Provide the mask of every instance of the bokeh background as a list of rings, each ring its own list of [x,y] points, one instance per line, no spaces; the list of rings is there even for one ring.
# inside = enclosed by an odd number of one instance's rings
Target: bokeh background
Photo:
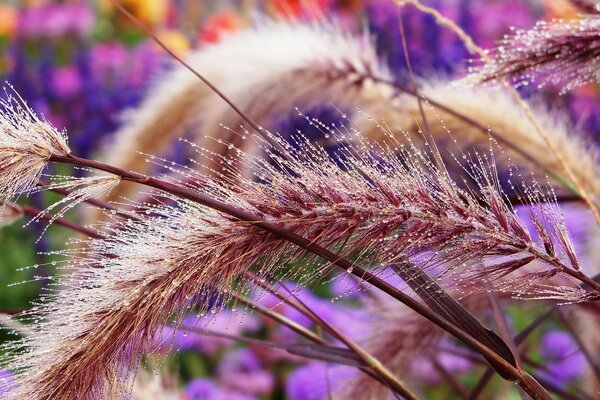
[[[74,153],[84,156],[98,155],[119,125],[122,111],[136,106],[153,80],[174,63],[157,45],[114,8],[110,0],[86,1],[14,1],[0,0],[0,79],[14,87],[37,113],[42,114],[57,127],[67,129]],[[165,330],[165,334],[174,336],[175,345],[165,349],[157,367],[162,373],[140,377],[146,384],[137,394],[138,398],[237,399],[288,399],[297,400],[326,398],[327,388],[339,380],[327,378],[332,374],[322,363],[310,362],[282,353],[186,333]],[[223,34],[250,26],[257,13],[276,18],[316,19],[333,16],[349,29],[366,30],[371,34],[381,56],[399,81],[407,80],[396,7],[390,0],[241,0],[237,1],[159,0],[122,0],[123,4],[171,48],[181,55],[219,41]],[[55,227],[39,240],[43,226],[33,224],[24,229],[17,225],[0,230],[0,311],[10,313],[29,308],[32,300],[43,295],[52,284],[53,258],[45,253],[63,244],[69,234]],[[580,11],[567,0],[429,0],[422,2],[438,9],[472,35],[482,47],[490,48],[513,27],[526,28],[541,19],[572,17]],[[454,34],[438,26],[432,18],[409,7],[402,11],[407,34],[409,54],[416,74],[428,77],[465,74],[469,55]],[[533,337],[539,348],[533,355],[551,366],[544,373],[566,384],[576,382],[583,362],[570,336],[552,327]],[[600,127],[598,87],[589,85],[561,97],[554,88],[545,88],[540,95],[548,105],[566,110],[582,132],[595,140]],[[333,284],[303,291],[304,298],[327,319],[349,331],[364,329],[368,319],[355,305],[354,294],[334,303],[330,299],[345,290]],[[245,333],[284,338],[292,334],[253,314],[224,312],[215,317],[213,329],[235,334]],[[448,398],[447,388],[435,386],[441,378],[432,365],[424,360],[419,370],[432,398]],[[468,385],[472,366],[463,359],[450,357],[443,363]],[[311,128],[291,113],[272,122],[281,131]],[[331,110],[325,105],[309,112],[326,121]],[[511,316],[515,328],[524,325],[524,316],[513,310]],[[355,372],[338,367],[335,374],[348,376]],[[47,199],[34,196],[33,203],[42,206]],[[284,314],[297,318],[292,309],[283,309]]]

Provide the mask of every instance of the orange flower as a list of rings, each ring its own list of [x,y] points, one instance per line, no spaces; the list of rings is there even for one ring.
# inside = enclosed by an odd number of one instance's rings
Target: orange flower
[[[11,36],[15,31],[17,27],[18,16],[15,8],[9,5],[0,4],[0,36]]]
[[[199,40],[203,43],[216,43],[220,41],[224,33],[233,32],[239,29],[242,25],[242,21],[239,15],[233,11],[224,11],[216,14],[209,18],[200,30],[199,35]]]

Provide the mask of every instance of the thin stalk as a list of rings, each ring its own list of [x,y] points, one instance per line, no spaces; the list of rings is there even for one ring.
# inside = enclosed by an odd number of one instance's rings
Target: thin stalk
[[[398,378],[376,358],[369,353],[359,345],[325,321],[315,313],[292,293],[289,292],[303,308],[307,314],[311,316],[311,319],[315,319],[322,326],[335,337],[342,342],[358,355],[364,362],[392,388],[394,392],[398,393],[408,399],[418,399],[419,397],[408,388],[405,383]]]
[[[322,345],[328,345],[326,340],[281,314],[266,308],[239,295],[232,293],[232,295],[236,300],[245,305],[269,318],[274,320],[286,326],[307,339],[315,343]],[[359,367],[360,370],[376,380],[381,381],[384,385],[389,386],[389,384],[370,370],[364,367]],[[390,389],[394,392],[393,388]]]
[[[570,333],[573,338],[577,344],[580,350],[586,359],[595,375],[596,379],[600,381],[600,364],[596,356],[589,350],[579,334],[569,319],[569,316],[564,314],[560,310],[557,314],[560,320]]]
[[[295,332],[316,343],[324,345],[329,344],[324,339],[294,321],[275,311],[268,309],[237,294],[231,293],[232,297],[241,303],[253,310],[255,310],[264,315],[272,319],[273,319],[289,328]]]
[[[48,161],[83,166],[112,173],[128,181],[139,183],[206,206],[252,224],[297,245],[302,248],[324,259],[345,271],[350,271],[354,275],[378,288],[393,297],[451,334],[481,354],[485,354],[496,370],[500,371],[523,387],[526,392],[536,399],[551,399],[546,391],[528,374],[524,371],[516,368],[490,349],[464,331],[437,315],[414,299],[370,272],[305,238],[287,230],[279,225],[262,220],[258,216],[212,198],[194,190],[176,185],[170,182],[135,172],[131,172],[97,161],[83,158],[72,155],[52,155]]]
[[[516,344],[511,333],[503,311],[497,296],[492,292],[488,292],[488,296],[492,310],[492,312],[499,334],[508,346],[513,354],[516,362],[519,367],[522,367],[522,361]],[[528,397],[520,387],[519,389],[519,393],[522,399],[526,400]]]
[[[74,223],[67,219],[59,217],[58,218],[51,214],[43,212],[44,211],[34,207],[18,205],[14,204],[8,204],[7,206],[21,212],[25,215],[36,217],[41,220],[47,221],[64,227],[85,235],[98,239],[104,238],[104,235],[96,231],[91,229]]]
[[[379,361],[351,339],[344,335],[334,327],[320,317],[311,309],[288,289],[283,284],[281,285],[293,298],[293,299],[280,293],[274,286],[266,282],[262,282],[254,276],[249,277],[258,285],[273,294],[287,304],[293,307],[311,320],[319,327],[325,330],[334,337],[343,342],[351,350],[360,357],[373,369],[376,374],[379,374],[386,384],[407,398],[417,398],[395,375],[384,366]]]
[[[469,396],[468,392],[466,390],[446,368],[434,357],[430,359],[435,369],[444,379],[460,399],[467,400]]]

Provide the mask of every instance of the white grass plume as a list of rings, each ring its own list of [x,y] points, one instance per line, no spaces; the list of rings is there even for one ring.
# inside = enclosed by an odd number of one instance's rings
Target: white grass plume
[[[330,103],[341,108],[357,107],[364,112],[355,115],[352,122],[369,137],[382,140],[381,132],[371,120],[415,132],[421,117],[416,100],[413,96],[400,94],[389,84],[390,74],[378,59],[372,43],[364,37],[353,35],[331,24],[307,24],[284,22],[263,21],[254,28],[228,36],[221,43],[196,51],[188,60],[191,66],[209,79],[237,105],[260,124],[266,125],[278,113],[288,114],[295,106],[305,110],[316,104]],[[194,134],[192,140],[217,153],[224,154],[231,151],[224,143],[236,145],[251,153],[257,149],[251,141],[242,142],[238,136],[220,126],[236,129],[245,123],[226,103],[183,67],[176,67],[159,80],[139,109],[129,112],[124,127],[116,133],[114,142],[106,151],[108,162],[126,169],[149,170],[137,154],[138,150],[147,154],[162,154],[172,140],[188,129]],[[512,144],[503,148],[512,161],[559,179],[563,185],[566,172],[557,158],[553,156],[523,111],[505,90],[489,88],[475,88],[459,82],[435,80],[429,83],[422,83],[421,94],[453,109],[483,126],[488,126],[499,141]],[[593,172],[598,166],[598,155],[567,122],[568,117],[532,103],[536,115],[576,177],[595,203],[600,203],[600,180]],[[488,135],[456,115],[426,106],[425,110],[435,141],[449,141],[449,130],[461,148],[487,147]],[[132,195],[132,185],[121,185],[112,194],[111,199]],[[223,139],[220,143],[211,138]]]
[[[510,93],[501,88],[475,87],[461,81],[433,80],[429,82],[422,81],[421,94],[425,97],[450,107],[464,116],[489,129],[492,135],[502,144],[503,151],[496,154],[499,170],[506,170],[509,165],[516,164],[536,172],[538,179],[547,174],[558,187],[566,183],[561,179],[568,175],[559,160],[554,156],[520,107],[514,101]],[[569,117],[559,110],[548,109],[539,102],[532,101],[530,104],[536,117],[561,153],[563,160],[567,163],[581,185],[591,196],[595,203],[600,204],[600,180],[595,172],[599,167],[600,156],[594,144],[590,143],[569,122]],[[436,107],[430,107],[426,105],[424,109],[433,136],[439,144],[440,149],[453,148],[457,146],[466,151],[475,148],[488,148],[488,135],[477,126],[468,123],[462,118]],[[390,127],[397,127],[413,132],[418,131],[421,120],[418,104],[411,96],[402,95],[390,104],[381,103],[369,116]],[[364,114],[359,116],[363,121],[355,121],[362,131],[372,123]],[[375,136],[378,132],[373,132],[370,136]]]
[[[370,104],[387,99],[380,90],[373,90],[373,85],[362,80],[376,70],[378,76],[388,77],[367,37],[354,36],[331,23],[302,24],[288,21],[280,22],[261,20],[252,28],[227,36],[217,44],[200,49],[190,55],[187,62],[212,83],[259,124],[265,125],[278,113],[288,113],[297,106],[304,110],[312,105],[330,102],[340,107],[350,105],[369,110]],[[143,172],[148,168],[137,155],[138,151],[148,154],[162,154],[170,142],[188,129],[194,132],[196,142],[220,152],[223,146],[213,141],[204,141],[204,136],[217,137],[228,143],[238,140],[235,135],[230,135],[222,129],[221,124],[236,129],[244,122],[227,104],[185,68],[177,65],[172,71],[165,74],[150,91],[140,107],[127,113],[124,127],[116,132],[114,141],[106,150],[106,162],[127,169],[136,169]],[[123,184],[111,197],[115,198],[131,193],[131,188]]]

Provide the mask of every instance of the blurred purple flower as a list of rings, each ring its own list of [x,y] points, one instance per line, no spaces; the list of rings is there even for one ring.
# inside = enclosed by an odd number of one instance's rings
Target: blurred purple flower
[[[435,367],[432,361],[428,358],[422,357],[417,357],[411,364],[411,371],[412,375],[426,383],[431,384],[439,383],[442,379]],[[437,356],[438,363],[446,370],[454,374],[467,372],[473,368],[473,364],[464,357],[447,352],[440,352]]]
[[[138,45],[134,48],[131,56],[132,62],[127,77],[127,82],[130,87],[140,87],[148,84],[148,82],[153,76],[167,60],[163,54],[152,41],[146,41]]]
[[[294,370],[287,378],[286,387],[286,394],[290,400],[320,400],[329,398],[328,394],[334,392],[343,384],[345,380],[349,379],[357,373],[353,368],[342,366],[331,366],[327,364],[319,362],[311,362]]]
[[[221,359],[217,371],[220,381],[225,387],[233,389],[245,394],[251,394],[256,395],[268,393],[273,389],[274,383],[274,378],[271,372],[262,369],[260,360],[252,350],[246,348],[244,349],[236,349],[229,352]]]
[[[55,38],[67,35],[74,35],[80,37],[87,35],[92,29],[94,22],[94,14],[88,5],[84,3],[70,3],[65,4],[50,4],[26,7],[22,9],[19,20],[19,33],[25,37],[31,37],[46,36],[50,38]]]
[[[51,88],[54,94],[59,97],[70,97],[80,93],[81,89],[81,78],[78,70],[75,66],[67,65],[53,70],[51,81]]]
[[[189,400],[256,400],[257,398],[253,396],[249,396],[235,392],[222,389],[213,381],[209,379],[204,378],[200,379],[194,379],[187,384],[183,395],[184,399]]]
[[[475,18],[476,28],[477,43],[484,48],[490,48],[495,46],[498,39],[502,38],[512,27],[521,28],[531,27],[541,16],[525,3],[519,0],[502,0],[504,1],[473,2],[473,14],[483,16],[495,16],[492,18]]]
[[[542,337],[540,345],[540,354],[548,363],[546,368],[538,370],[538,374],[552,380],[553,382],[562,386],[579,377],[584,373],[586,362],[584,355],[581,353],[575,341],[568,333],[561,331],[553,331],[547,333]]]
[[[125,69],[128,58],[127,50],[122,43],[115,41],[109,41],[96,44],[91,48],[89,56],[89,64],[91,67],[93,77],[101,81],[108,82],[118,78],[125,73]]]
[[[194,379],[186,385],[184,394],[186,399],[193,400],[199,400],[212,399],[217,391],[218,390],[215,382],[210,379]]]
[[[214,354],[223,347],[232,344],[231,340],[202,334],[195,332],[191,332],[189,328],[196,330],[200,330],[204,329],[234,335],[240,335],[244,332],[253,332],[260,328],[260,324],[256,317],[242,311],[233,312],[228,310],[223,310],[214,315],[198,316],[189,316],[184,319],[178,331],[169,326],[164,326],[155,336],[154,342],[155,347],[163,351],[168,351],[173,348],[181,351],[192,350],[198,351],[210,355]]]

